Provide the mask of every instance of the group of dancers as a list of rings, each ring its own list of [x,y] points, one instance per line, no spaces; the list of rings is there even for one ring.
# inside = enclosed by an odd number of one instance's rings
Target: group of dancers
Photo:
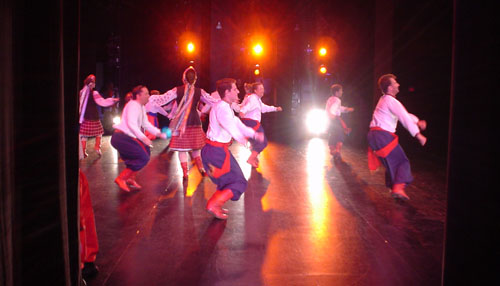
[[[227,219],[229,211],[222,206],[229,200],[237,201],[247,188],[247,181],[238,163],[228,148],[234,140],[244,145],[250,142],[251,154],[246,162],[256,168],[259,164],[258,156],[268,144],[261,122],[261,113],[282,111],[281,107],[270,106],[263,103],[264,85],[258,82],[244,85],[246,94],[240,105],[236,80],[227,77],[216,82],[216,91],[210,94],[195,86],[197,77],[195,68],[189,67],[184,72],[182,77],[183,85],[174,88],[162,94],[155,90],[150,93],[146,86],[140,85],[133,88],[123,109],[120,123],[115,124],[111,144],[118,152],[126,167],[116,178],[115,182],[123,191],[130,192],[131,188],[138,189],[142,188],[135,179],[137,172],[146,166],[150,159],[152,140],[157,138],[166,139],[167,135],[158,128],[157,112],[170,118],[171,139],[169,149],[177,152],[185,180],[188,176],[188,166],[189,152],[202,175],[208,175],[216,185],[216,191],[207,202],[206,210],[218,219]],[[409,161],[398,141],[398,137],[395,133],[398,121],[417,139],[422,146],[426,144],[427,138],[420,132],[426,129],[427,123],[407,111],[396,96],[399,92],[399,84],[393,74],[387,74],[379,77],[378,84],[382,94],[374,110],[367,137],[368,143],[368,163],[370,170],[376,170],[381,163],[386,169],[385,183],[396,200],[410,200],[404,188],[413,181]],[[95,89],[95,75],[89,75],[85,80],[80,95],[80,159],[87,157],[86,144],[88,137],[96,137],[94,148],[98,156],[102,155],[100,146],[103,129],[98,117],[97,106],[109,107],[118,102],[116,98],[103,98]],[[99,270],[94,262],[99,249],[88,185],[85,175],[80,171],[80,214],[81,266],[84,277],[95,275]],[[326,104],[326,111],[330,119],[329,143],[330,153],[335,161],[341,160],[341,149],[346,135],[351,132],[341,117],[343,113],[354,112],[353,108],[342,106],[343,87],[339,84],[333,84],[331,88],[331,95]],[[206,136],[203,130],[200,115],[208,113],[209,124]]]
[[[148,87],[140,85],[133,89],[129,100],[123,108],[120,123],[113,125],[114,130],[110,143],[118,152],[126,167],[115,179],[115,183],[124,191],[129,192],[133,189],[141,188],[135,178],[137,172],[146,166],[150,158],[153,138],[167,139],[167,135],[158,128],[157,113],[167,116],[170,120],[171,139],[168,150],[177,151],[184,179],[188,177],[189,154],[201,173],[208,176],[217,186],[217,190],[207,203],[206,209],[216,217],[222,219],[227,218],[227,211],[221,207],[228,199],[237,200],[246,189],[247,182],[237,162],[227,147],[234,140],[242,144],[250,143],[252,152],[247,162],[257,169],[259,165],[258,156],[268,144],[261,123],[261,113],[282,111],[281,107],[270,106],[263,103],[261,99],[265,92],[263,83],[245,84],[246,95],[240,105],[235,79],[226,78],[216,82],[216,91],[211,94],[195,86],[197,78],[196,70],[189,66],[184,72],[182,77],[183,85],[174,88],[162,94],[157,93],[150,96]],[[84,156],[86,157],[85,144],[88,137],[96,137],[95,151],[100,155],[100,139],[103,133],[103,129],[98,117],[96,105],[111,106],[117,99],[103,99],[95,89],[95,76],[91,75],[84,81],[85,85],[80,94],[81,107],[80,113],[83,120],[80,129],[80,134]],[[200,117],[200,113],[209,113],[208,131],[205,136]],[[235,111],[239,113],[239,117],[235,116]]]
[[[370,129],[367,135],[368,146],[368,166],[370,170],[374,171],[382,164],[386,169],[385,180],[386,186],[390,189],[392,197],[399,200],[410,200],[409,196],[405,193],[405,187],[413,181],[411,172],[410,163],[404,151],[398,141],[398,137],[395,133],[398,121],[415,137],[423,147],[428,139],[420,132],[425,130],[427,125],[426,120],[421,120],[416,116],[408,112],[401,102],[395,98],[399,91],[399,84],[396,80],[396,76],[392,74],[385,74],[379,78],[378,83],[379,88],[382,94],[374,110],[370,124]],[[355,109],[348,107],[341,106],[341,99],[343,95],[343,90],[341,84],[335,84],[331,86],[331,97],[327,100],[326,107],[326,111],[331,121],[330,127],[329,146],[330,152],[335,160],[341,160],[341,149],[346,135],[351,132],[341,117],[342,113],[352,112]]]
[[[208,175],[217,186],[217,190],[208,201],[206,209],[216,217],[223,219],[227,218],[227,211],[221,207],[228,199],[237,200],[245,190],[247,183],[238,164],[227,147],[234,140],[242,144],[250,143],[251,153],[247,161],[253,167],[257,168],[259,164],[258,156],[268,144],[261,122],[262,113],[282,111],[281,107],[265,105],[261,100],[265,92],[263,83],[244,84],[246,94],[240,105],[235,79],[226,78],[216,82],[216,90],[211,94],[195,86],[197,78],[196,70],[191,66],[186,69],[182,76],[183,85],[174,88],[162,94],[156,92],[151,96],[147,87],[140,85],[132,90],[130,100],[123,109],[120,123],[115,124],[111,144],[119,153],[126,167],[115,179],[115,183],[126,192],[141,188],[135,178],[138,171],[145,167],[149,160],[153,139],[158,138],[166,139],[167,135],[158,128],[156,113],[166,115],[170,120],[171,139],[169,147],[171,151],[177,151],[184,178],[188,177],[188,164],[190,155],[202,175]],[[426,122],[407,112],[404,106],[395,98],[399,91],[399,86],[394,75],[388,74],[381,77],[378,82],[382,95],[374,111],[367,138],[369,147],[369,169],[374,170],[382,163],[386,169],[386,185],[391,189],[393,198],[405,200],[410,199],[403,189],[413,180],[411,173],[409,161],[399,143],[395,131],[398,120],[423,146],[427,140],[420,132],[426,128]],[[85,85],[80,94],[81,125],[80,129],[81,141],[85,156],[86,137],[96,136],[95,150],[100,156],[100,138],[103,132],[97,114],[96,106],[110,106],[118,100],[113,98],[103,99],[95,89],[95,76],[91,75],[84,81]],[[326,110],[331,122],[329,144],[330,152],[335,160],[341,160],[341,149],[346,136],[351,131],[342,119],[342,113],[355,111],[353,108],[342,106],[343,88],[339,83],[331,86],[331,95],[326,104]],[[209,113],[208,117],[209,123],[207,133],[203,131],[200,114]]]

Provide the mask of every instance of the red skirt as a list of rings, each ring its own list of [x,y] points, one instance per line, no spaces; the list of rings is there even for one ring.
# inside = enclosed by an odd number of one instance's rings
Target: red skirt
[[[79,134],[82,136],[86,137],[90,137],[101,136],[104,132],[103,127],[100,121],[101,120],[89,120],[85,119],[80,126],[80,129]]]
[[[197,150],[201,149],[205,145],[205,141],[206,137],[201,126],[187,126],[185,132],[179,136],[172,136],[170,143],[170,149],[177,151],[184,151]]]

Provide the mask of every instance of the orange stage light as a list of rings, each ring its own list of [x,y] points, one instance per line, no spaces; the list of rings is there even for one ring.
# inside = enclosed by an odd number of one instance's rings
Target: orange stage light
[[[323,47],[321,48],[320,48],[318,52],[320,56],[326,56],[327,53],[327,49]]]
[[[260,71],[258,68],[254,70],[254,74],[257,75],[261,74],[260,73]]]
[[[322,66],[319,68],[319,72],[322,74],[326,74],[327,70],[328,69],[324,66]]]
[[[186,47],[187,52],[189,53],[193,53],[195,49],[195,45],[191,42],[189,42]]]
[[[253,54],[257,56],[260,56],[263,52],[263,48],[261,44],[259,43],[253,46]]]

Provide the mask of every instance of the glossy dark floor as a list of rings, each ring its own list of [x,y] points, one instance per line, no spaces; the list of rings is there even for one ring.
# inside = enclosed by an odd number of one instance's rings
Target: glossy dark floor
[[[394,202],[384,184],[384,175],[382,169],[372,175],[368,172],[365,152],[345,146],[343,150],[343,163],[334,163],[331,159],[326,141],[319,138],[304,140],[288,145],[271,143],[260,156],[261,166],[254,170],[245,162],[250,151],[235,143],[231,148],[249,182],[248,189],[239,201],[226,203],[230,213],[228,221],[214,219],[205,210],[206,201],[215,190],[215,185],[207,178],[201,177],[195,166],[191,168],[188,182],[183,182],[176,153],[165,152],[168,141],[155,140],[151,161],[138,175],[137,181],[143,185],[143,189],[129,194],[119,190],[112,180],[125,167],[109,143],[109,137],[103,137],[103,157],[99,159],[93,151],[93,141],[88,141],[89,157],[81,162],[81,167],[89,181],[95,214],[100,250],[96,263],[101,271],[88,285],[281,285],[440,285],[445,209],[445,170],[427,162],[420,162],[415,158],[411,158],[415,182],[406,190],[411,199],[408,203]]]

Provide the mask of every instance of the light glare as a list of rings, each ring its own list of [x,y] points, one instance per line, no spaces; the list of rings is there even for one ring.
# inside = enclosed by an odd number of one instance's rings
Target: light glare
[[[319,51],[319,55],[321,56],[325,56],[327,53],[327,49],[323,47],[324,48],[320,48]]]
[[[261,44],[256,44],[253,48],[253,53],[256,55],[261,55],[263,51],[263,48]]]
[[[190,41],[187,45],[187,51],[190,53],[194,52],[195,48],[194,44],[191,42]]]
[[[310,111],[309,111],[306,118],[306,125],[308,130],[312,133],[318,135],[324,133],[325,133],[328,127],[328,117],[325,111],[321,109],[314,109]]]

